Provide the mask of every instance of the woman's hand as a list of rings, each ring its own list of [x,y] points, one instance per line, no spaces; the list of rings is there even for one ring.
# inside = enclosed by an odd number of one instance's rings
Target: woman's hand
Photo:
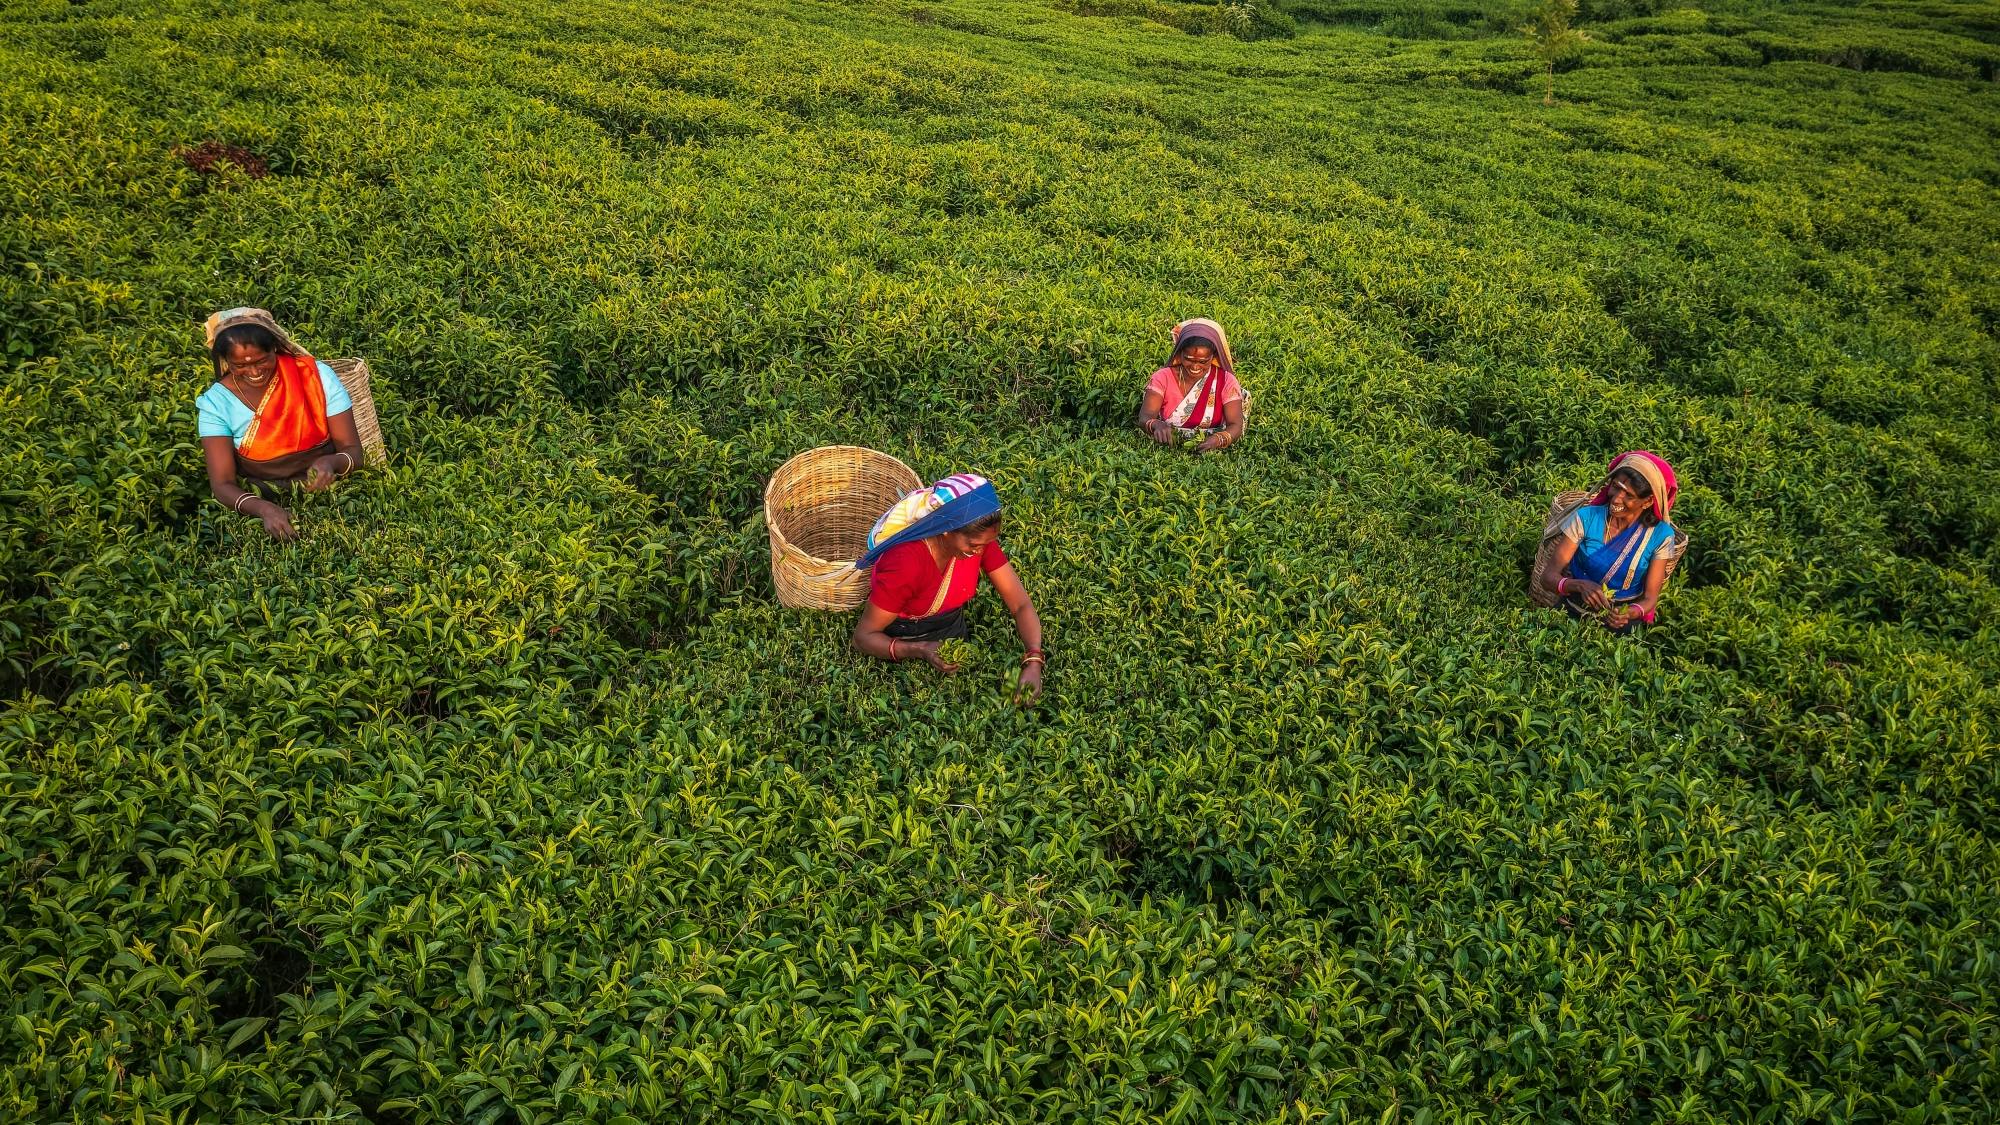
[[[1229,444],[1228,431],[1217,431],[1209,436],[1194,451],[1199,454],[1211,453],[1225,448]]]
[[[271,538],[281,541],[291,541],[297,537],[297,532],[290,521],[289,514],[281,507],[269,501],[263,501],[266,510],[257,514],[266,532]]]
[[[1588,608],[1603,613],[1612,610],[1612,602],[1599,583],[1572,579],[1568,585],[1569,592],[1574,596],[1580,596]]]
[[[308,492],[318,492],[327,490],[339,479],[340,473],[348,460],[346,454],[334,453],[315,459],[309,467],[305,476],[304,485]]]
[[[1616,607],[1605,619],[1607,624],[1613,628],[1622,628],[1629,624],[1649,623],[1651,607],[1642,602],[1630,602]]]
[[[907,659],[914,656],[923,660],[942,673],[951,674],[956,672],[960,666],[945,662],[939,654],[941,641],[911,641],[897,640],[895,646],[899,659]]]
[[[1154,419],[1148,423],[1148,431],[1156,442],[1160,444],[1171,444],[1175,437],[1172,425],[1165,418]]]
[[[1025,662],[1020,671],[1014,694],[1014,702],[1024,706],[1031,705],[1038,700],[1042,690],[1043,674],[1043,665],[1040,660]]]

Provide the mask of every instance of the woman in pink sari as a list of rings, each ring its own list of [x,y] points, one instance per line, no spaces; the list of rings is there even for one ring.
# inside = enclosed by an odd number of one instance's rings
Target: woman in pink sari
[[[1226,335],[1219,324],[1203,317],[1182,322],[1174,330],[1174,347],[1168,365],[1155,371],[1146,386],[1140,412],[1140,427],[1162,445],[1197,438],[1196,452],[1206,453],[1223,449],[1241,439],[1249,396],[1237,381]]]

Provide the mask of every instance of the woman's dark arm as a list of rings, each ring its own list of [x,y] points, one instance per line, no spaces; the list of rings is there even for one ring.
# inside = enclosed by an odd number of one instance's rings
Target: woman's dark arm
[[[348,475],[360,468],[363,454],[352,410],[329,416],[328,423],[329,434],[336,447],[336,452],[315,459],[306,474],[305,486],[308,491],[321,491],[331,487],[335,480]]]
[[[1662,592],[1667,573],[1656,556],[1649,564],[1642,597],[1619,608],[1623,611],[1614,627],[1634,618],[1643,620],[1653,615]]]
[[[851,643],[856,650],[885,661],[896,662],[912,659],[923,659],[940,671],[948,673],[956,671],[956,666],[945,663],[938,655],[939,642],[903,640],[889,637],[884,630],[896,620],[896,614],[868,602],[864,606],[852,633]]]
[[[1535,579],[1550,595],[1559,599],[1571,596],[1581,597],[1590,608],[1600,611],[1609,610],[1611,603],[1598,584],[1578,580],[1570,583],[1566,594],[1560,587],[1560,582],[1578,547],[1577,542],[1561,535],[1545,566]]]
[[[1170,444],[1173,439],[1173,429],[1164,416],[1164,400],[1161,393],[1149,386],[1144,393],[1139,415],[1139,427],[1160,444]]]
[[[1017,630],[1029,655],[1040,655],[1043,647],[1042,625],[1031,599],[1012,564],[1008,563],[989,573],[989,577],[1015,621]],[[1031,702],[1040,695],[1045,661],[1024,659],[1017,686],[1024,700]]]
[[[217,500],[230,510],[261,520],[266,531],[275,539],[288,540],[297,537],[287,511],[277,504],[240,487],[236,475],[236,455],[232,440],[227,437],[203,437],[201,441],[211,489]]]

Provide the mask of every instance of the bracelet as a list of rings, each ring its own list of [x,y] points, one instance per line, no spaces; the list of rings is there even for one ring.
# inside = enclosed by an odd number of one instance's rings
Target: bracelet
[[[1559,596],[1566,596],[1566,592],[1567,576],[1559,576],[1556,589]]]
[[[352,472],[355,463],[352,455],[345,451],[337,450],[337,454],[347,459],[347,467],[341,472],[345,475]]]
[[[1022,662],[1024,666],[1031,663],[1047,666],[1045,657],[1039,654],[1030,654],[1024,656]]]
[[[889,658],[891,662],[899,662],[900,658],[898,654],[897,646],[897,642],[895,638],[889,638]]]
[[[255,494],[245,490],[231,508],[237,514],[242,514],[242,507],[245,501],[255,498]]]

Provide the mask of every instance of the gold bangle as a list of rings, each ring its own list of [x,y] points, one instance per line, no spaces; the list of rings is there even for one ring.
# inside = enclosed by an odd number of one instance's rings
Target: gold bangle
[[[1046,658],[1040,655],[1028,655],[1023,657],[1022,664],[1025,665],[1031,663],[1038,663],[1046,666]]]

